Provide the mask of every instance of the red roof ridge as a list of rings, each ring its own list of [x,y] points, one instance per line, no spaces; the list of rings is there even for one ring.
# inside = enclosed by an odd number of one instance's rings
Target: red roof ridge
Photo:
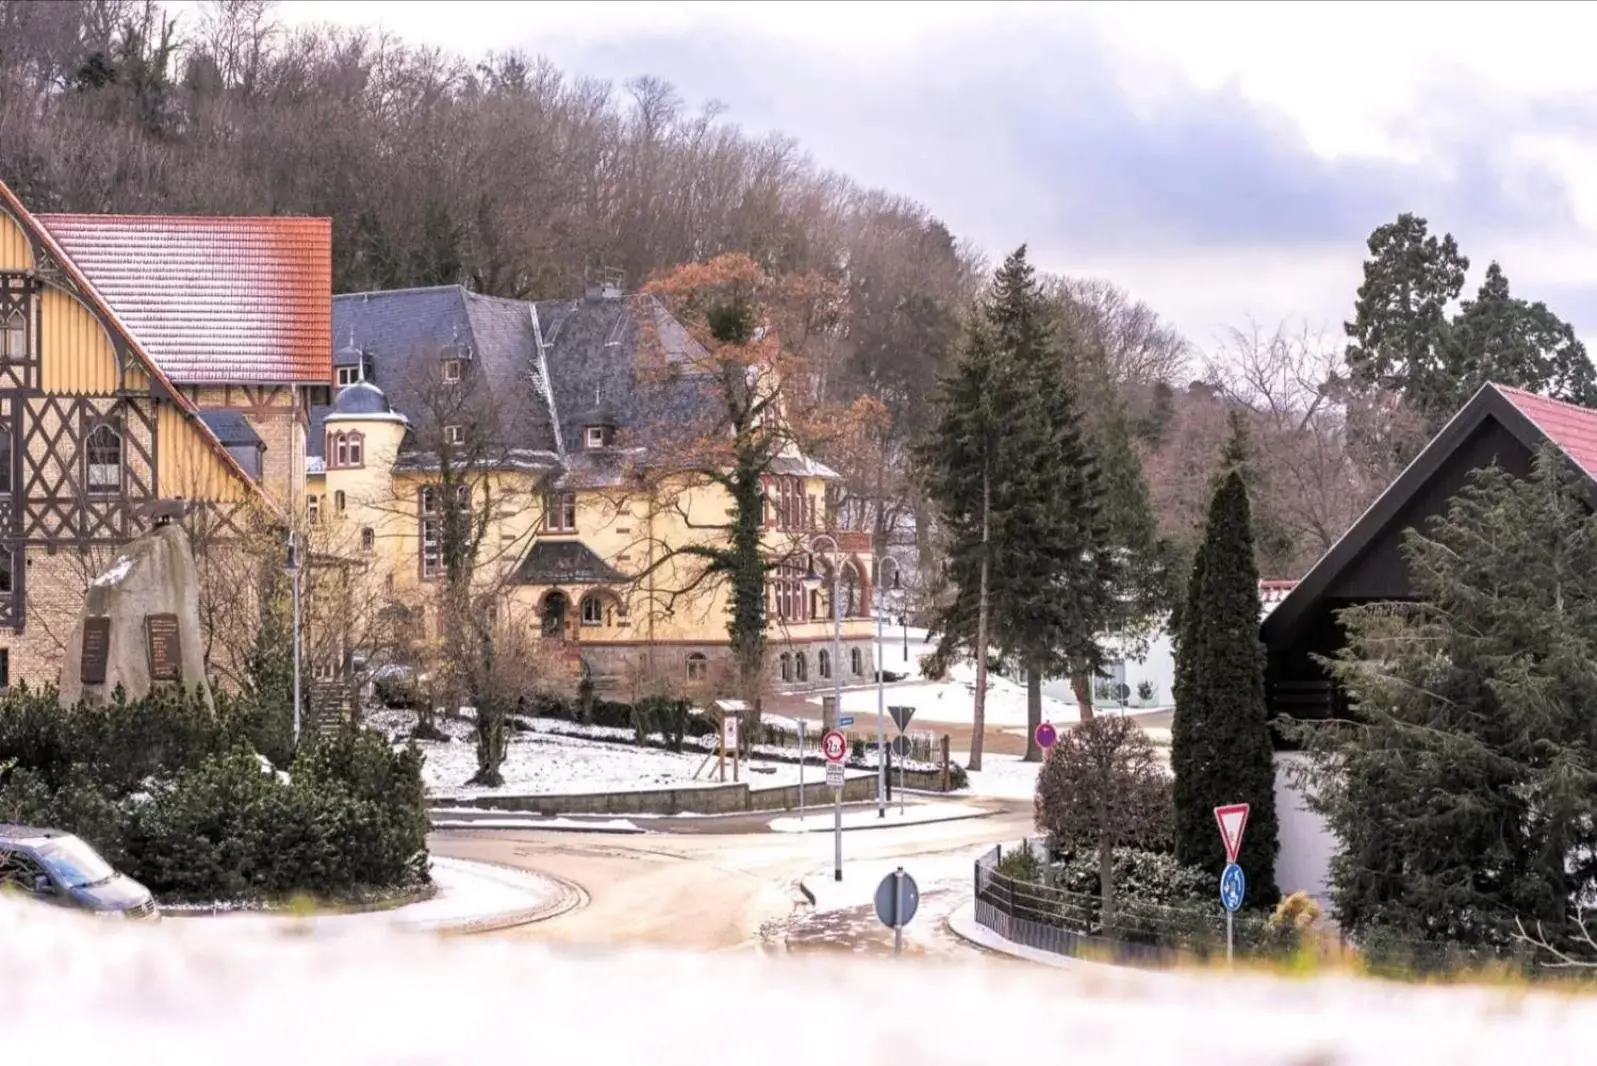
[[[141,222],[158,223],[170,221],[243,222],[254,223],[279,222],[315,222],[331,224],[333,217],[322,215],[279,214],[255,215],[169,214],[141,214],[82,212],[38,212],[33,215],[42,222],[49,219],[86,219],[125,222]]]
[[[1588,407],[1568,400],[1543,395],[1523,388],[1491,382],[1491,387],[1503,393],[1533,399],[1543,403],[1558,405],[1584,415],[1597,416],[1597,408]]]

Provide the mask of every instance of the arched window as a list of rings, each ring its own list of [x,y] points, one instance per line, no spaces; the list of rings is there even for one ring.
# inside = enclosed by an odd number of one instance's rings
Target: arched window
[[[598,626],[604,623],[604,599],[599,593],[587,595],[581,602],[581,625],[586,626]]]
[[[854,675],[860,675],[863,671],[862,664],[863,658],[860,648],[854,648],[850,650],[851,660],[851,670]]]
[[[339,513],[343,513],[346,509],[346,496],[344,490],[337,490],[335,493],[335,510]]]
[[[13,310],[0,324],[0,359],[6,362],[20,362],[25,360],[27,355],[26,334],[26,319],[20,310]]]
[[[806,656],[802,651],[795,654],[795,673],[797,682],[805,682],[808,680],[807,675],[807,660]]]
[[[86,446],[86,471],[87,491],[92,494],[118,494],[122,489],[122,438],[109,424],[101,424],[89,436]]]
[[[785,652],[780,655],[780,674],[782,682],[790,682],[792,679],[792,662],[791,655]]]
[[[363,466],[363,435],[357,432],[329,434],[326,451],[330,466],[337,468],[358,468]]]
[[[370,527],[364,527],[361,533],[361,546],[363,551],[369,552],[374,549],[375,539],[374,530]]]
[[[831,676],[831,666],[830,653],[826,650],[820,650],[817,656],[818,676],[822,679],[829,679]]]
[[[841,595],[844,618],[857,617],[860,613],[859,583],[858,572],[852,563],[844,565],[841,574]]]
[[[708,669],[708,659],[703,653],[693,652],[686,657],[686,676],[689,681],[701,681],[707,679]]]

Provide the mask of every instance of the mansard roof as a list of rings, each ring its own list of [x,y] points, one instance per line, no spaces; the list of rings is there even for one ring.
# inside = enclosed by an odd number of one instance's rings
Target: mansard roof
[[[182,383],[323,383],[331,376],[331,219],[295,217],[210,217],[159,215],[40,214],[36,217],[173,380]]]

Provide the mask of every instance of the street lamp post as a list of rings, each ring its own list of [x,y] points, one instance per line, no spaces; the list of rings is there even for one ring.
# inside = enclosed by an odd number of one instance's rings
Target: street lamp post
[[[842,615],[840,597],[840,549],[835,539],[823,533],[811,538],[810,547],[812,555],[817,549],[817,543],[824,540],[832,544],[828,556],[831,560],[833,581],[831,607],[834,623],[834,635],[831,668],[834,691],[834,729],[841,714],[841,625]],[[834,880],[842,881],[841,832],[841,788],[834,798]],[[813,561],[809,570],[813,575]]]
[[[885,818],[887,780],[885,726],[885,691],[882,604],[880,596],[884,576],[883,567],[890,562],[893,566],[896,584],[899,571],[897,561],[894,557],[878,554],[877,559],[877,571],[874,585],[876,625],[876,644],[875,648],[878,701],[877,728],[878,736],[878,782],[877,801],[879,818]]]
[[[293,743],[296,750],[300,739],[302,709],[301,698],[301,591],[300,584],[301,564],[299,544],[296,533],[290,531],[284,570],[291,580],[292,600],[293,720]]]

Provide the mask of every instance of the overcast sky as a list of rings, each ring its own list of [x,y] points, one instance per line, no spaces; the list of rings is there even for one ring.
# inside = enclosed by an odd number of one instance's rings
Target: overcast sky
[[[1392,3],[760,3],[306,2],[281,3],[283,21],[374,25],[471,56],[514,47],[546,55],[567,71],[614,79],[652,73],[673,83],[691,104],[718,99],[746,129],[783,131],[799,140],[821,165],[916,199],[995,258],[1024,240],[1046,270],[1108,277],[1153,305],[1202,347],[1247,315],[1269,325],[1286,316],[1338,334],[1351,309],[1368,232],[1407,209],[1454,233],[1473,263],[1467,296],[1496,257],[1518,294],[1546,300],[1592,343],[1597,331],[1597,66],[1589,58],[1597,11],[1584,5]]]

